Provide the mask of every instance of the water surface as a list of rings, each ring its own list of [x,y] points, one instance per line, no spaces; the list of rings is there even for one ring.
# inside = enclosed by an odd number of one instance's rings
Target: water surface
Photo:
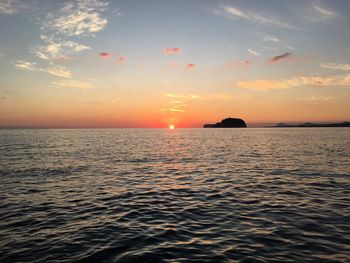
[[[172,131],[163,129],[29,130],[0,130],[0,262],[350,262],[350,164],[350,128],[276,128],[272,129],[176,129]]]

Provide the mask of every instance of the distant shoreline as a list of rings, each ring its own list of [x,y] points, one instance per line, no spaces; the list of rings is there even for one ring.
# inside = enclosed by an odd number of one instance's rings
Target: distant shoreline
[[[267,128],[312,128],[323,127],[327,128],[336,127],[350,127],[350,122],[343,122],[339,123],[324,123],[326,124],[318,123],[306,123],[294,125],[290,124],[280,123],[276,125],[272,126],[264,126]]]

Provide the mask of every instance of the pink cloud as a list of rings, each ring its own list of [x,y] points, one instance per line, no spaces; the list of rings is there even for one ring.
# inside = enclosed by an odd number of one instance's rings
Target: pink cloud
[[[99,57],[103,59],[110,59],[112,56],[112,54],[108,52],[102,52],[98,54]]]
[[[194,70],[195,66],[195,64],[187,64],[186,67],[187,70]]]
[[[163,51],[163,53],[168,54],[178,54],[182,53],[182,49],[181,48],[177,48],[178,47],[174,48],[165,48]]]
[[[128,59],[128,58],[124,56],[121,56],[117,58],[117,62],[119,63],[123,63],[127,61]]]
[[[283,60],[288,60],[293,58],[293,55],[290,53],[287,52],[281,55],[278,55],[271,58],[271,59],[267,62],[271,64],[279,62]]]

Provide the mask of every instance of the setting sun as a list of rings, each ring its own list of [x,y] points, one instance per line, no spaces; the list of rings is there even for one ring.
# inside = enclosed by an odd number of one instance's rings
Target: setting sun
[[[175,126],[171,124],[170,126],[169,124],[169,129],[173,130],[175,127]]]

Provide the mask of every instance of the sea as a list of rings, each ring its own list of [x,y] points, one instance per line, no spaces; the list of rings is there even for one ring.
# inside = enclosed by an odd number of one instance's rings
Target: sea
[[[249,128],[245,129],[6,129],[0,130],[0,262],[218,262],[350,262],[350,128]]]

